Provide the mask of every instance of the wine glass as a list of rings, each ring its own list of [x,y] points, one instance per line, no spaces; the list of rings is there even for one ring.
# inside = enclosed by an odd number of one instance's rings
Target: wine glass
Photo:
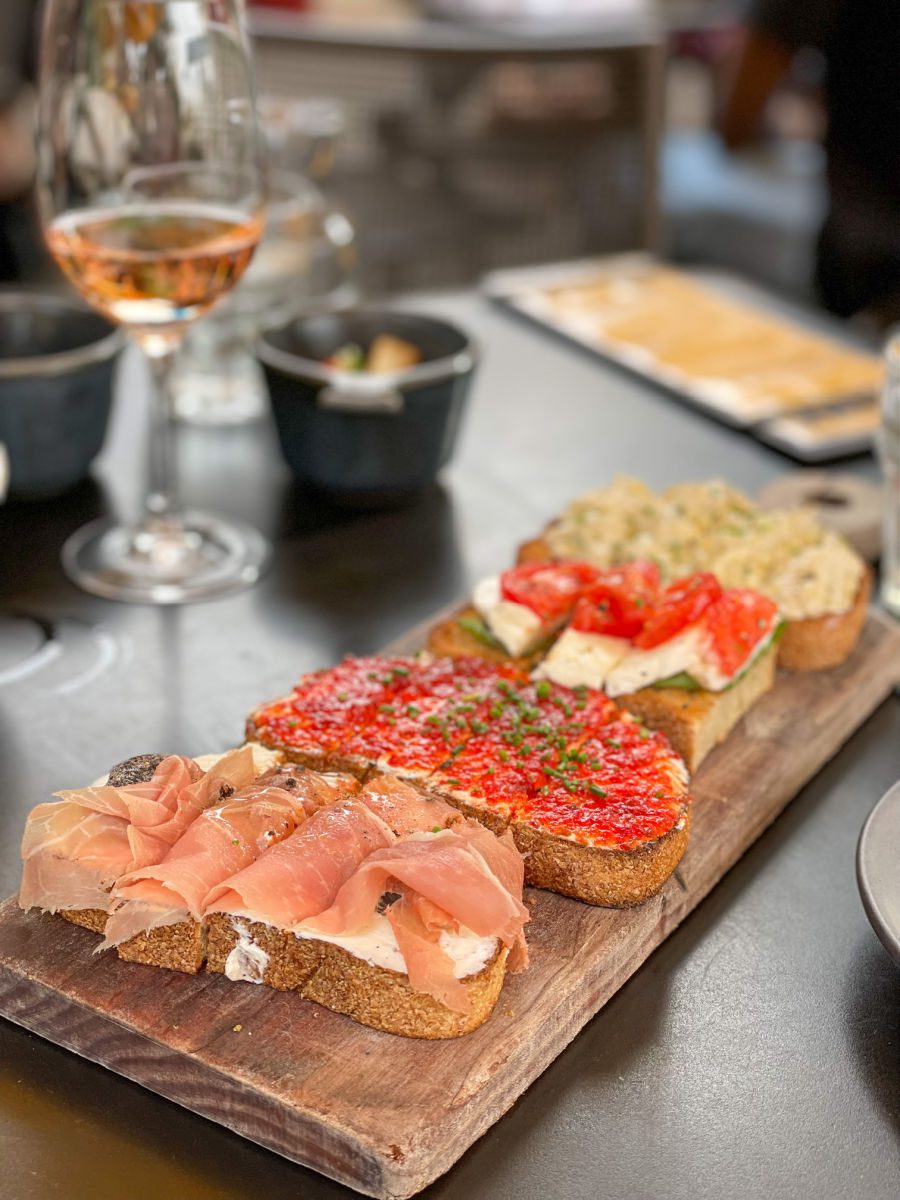
[[[180,420],[203,424],[235,424],[259,418],[270,406],[264,374],[254,355],[254,344],[260,333],[312,312],[323,313],[344,309],[357,302],[355,230],[342,212],[329,206],[320,190],[302,175],[269,170],[265,234],[249,268],[237,287],[209,318],[190,331],[172,379],[174,411]]]
[[[256,582],[270,551],[259,532],[240,522],[204,512],[180,512],[175,475],[170,383],[173,359],[190,322],[204,315],[241,277],[261,236],[264,217],[264,179],[249,52],[241,16],[242,0],[47,0],[42,34],[37,192],[47,243],[59,266],[89,303],[128,331],[148,359],[156,385],[149,437],[148,487],[143,522],[134,529],[103,520],[78,530],[63,547],[63,568],[84,589],[107,598],[163,604],[181,603],[216,596]]]

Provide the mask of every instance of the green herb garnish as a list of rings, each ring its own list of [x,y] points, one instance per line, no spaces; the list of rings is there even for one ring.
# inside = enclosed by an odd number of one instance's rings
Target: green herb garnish
[[[505,653],[505,649],[500,641],[492,635],[483,621],[479,618],[467,616],[457,618],[458,626],[489,648]]]
[[[681,672],[662,680],[657,681],[651,686],[656,689],[679,689],[691,691],[703,690],[701,686],[689,673]]]

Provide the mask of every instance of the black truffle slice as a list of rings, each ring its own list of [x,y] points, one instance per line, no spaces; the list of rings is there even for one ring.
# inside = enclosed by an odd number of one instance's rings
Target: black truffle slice
[[[165,756],[158,754],[145,754],[135,756],[115,765],[109,772],[108,785],[119,787],[125,787],[149,781],[153,776],[154,772]]]

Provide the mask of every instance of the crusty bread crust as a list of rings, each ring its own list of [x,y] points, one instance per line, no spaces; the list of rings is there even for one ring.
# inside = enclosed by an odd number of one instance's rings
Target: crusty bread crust
[[[781,667],[796,671],[814,671],[825,670],[840,665],[850,654],[858,641],[866,618],[872,587],[872,571],[866,567],[853,606],[844,613],[831,614],[816,618],[789,621],[781,641],[778,660]]]
[[[159,927],[141,934],[118,946],[118,956],[124,960],[179,971],[188,974],[197,974],[202,968],[206,953],[206,932],[204,923],[188,919],[178,923]]]
[[[775,680],[777,655],[773,646],[763,654],[737,683],[723,692],[649,688],[618,698],[624,707],[650,728],[662,732],[693,774],[713,748],[722,742],[755,702],[773,686]]]
[[[526,858],[526,882],[538,887],[546,888],[597,906],[618,908],[631,907],[642,903],[658,892],[674,871],[687,848],[691,815],[689,803],[686,798],[682,813],[672,830],[659,839],[628,851],[591,847],[550,835],[521,823],[513,823],[511,829],[517,845]]]
[[[364,783],[372,765],[368,760],[355,756],[326,755],[324,752],[293,747],[266,737],[266,731],[258,726],[256,720],[256,713],[264,711],[269,705],[262,705],[251,713],[246,722],[245,735],[248,743],[257,743],[269,749],[274,749],[281,753],[285,762],[299,765],[319,773],[349,773]]]
[[[542,534],[523,543],[519,547],[516,560],[518,565],[533,562],[551,561],[554,557],[545,535]]]
[[[413,990],[406,976],[371,964],[330,943],[296,937],[290,933],[259,922],[246,923],[247,934],[269,956],[262,982],[278,990],[291,991],[375,1029],[401,1036],[423,1039],[443,1039],[461,1036],[479,1027],[492,1012],[502,988],[508,951],[502,946],[480,972],[463,980],[472,1004],[468,1014],[454,1012],[429,995]],[[239,935],[230,916],[214,913],[208,920],[208,972],[224,973],[227,956],[238,943]]]
[[[690,797],[685,794],[682,808],[672,829],[660,838],[629,851],[594,847],[563,838],[481,806],[475,801],[441,789],[435,784],[428,789],[498,835],[509,829],[525,861],[525,884],[557,892],[596,906],[609,907],[628,907],[641,903],[659,891],[679,862],[687,846],[690,821]]]
[[[467,630],[458,623],[460,618],[480,618],[474,606],[466,605],[447,619],[434,626],[428,636],[427,650],[440,657],[477,657],[493,662],[511,662],[525,670],[530,670],[540,658],[540,652],[525,657],[513,658],[502,648],[489,645]]]
[[[88,929],[99,934],[104,934],[107,917],[106,911],[97,909],[87,909],[83,910],[60,910],[58,915],[71,923]]]

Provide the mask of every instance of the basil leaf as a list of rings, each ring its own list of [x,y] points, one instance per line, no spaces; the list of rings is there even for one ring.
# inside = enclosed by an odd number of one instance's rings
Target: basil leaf
[[[491,634],[482,620],[475,617],[462,616],[457,619],[457,625],[486,646],[499,651],[505,653],[503,645]]]
[[[651,687],[658,689],[679,689],[693,691],[702,690],[701,686],[692,676],[684,672],[682,672],[656,682]]]

